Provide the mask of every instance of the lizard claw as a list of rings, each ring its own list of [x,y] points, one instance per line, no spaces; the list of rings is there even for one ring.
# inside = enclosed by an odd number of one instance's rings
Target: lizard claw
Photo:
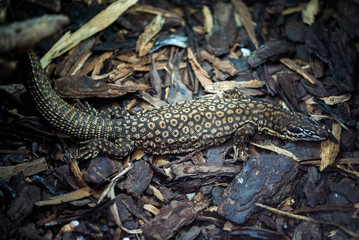
[[[98,156],[99,152],[97,148],[95,143],[91,141],[85,141],[80,143],[83,145],[85,145],[80,148],[79,147],[78,154],[78,158],[83,158],[81,159],[87,160],[92,158],[92,159]]]
[[[235,144],[233,147],[234,153],[234,161],[237,161],[239,155],[238,148]]]
[[[239,147],[235,145],[233,146],[234,154],[234,161],[237,161],[239,159],[243,161],[246,161],[247,160],[249,155],[248,154],[245,148],[245,146],[241,146]]]

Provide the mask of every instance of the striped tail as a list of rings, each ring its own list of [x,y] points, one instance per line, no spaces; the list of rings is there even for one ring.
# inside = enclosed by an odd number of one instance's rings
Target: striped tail
[[[113,122],[110,120],[106,120],[100,117],[93,116],[71,106],[57,95],[53,89],[45,72],[41,65],[38,57],[32,52],[28,52],[28,65],[27,88],[31,95],[36,105],[37,109],[40,113],[49,123],[60,131],[71,136],[86,140],[88,139],[101,138],[111,139],[114,129],[112,129]]]

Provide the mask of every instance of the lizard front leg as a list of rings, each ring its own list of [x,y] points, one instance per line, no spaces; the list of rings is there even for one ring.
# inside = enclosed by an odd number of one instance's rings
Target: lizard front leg
[[[231,99],[244,100],[248,100],[246,101],[250,100],[250,97],[247,96],[241,92],[239,88],[235,87],[237,88],[229,89],[231,90],[227,90],[223,93],[223,97]]]
[[[134,147],[134,141],[129,139],[121,138],[115,140],[115,142],[111,142],[110,140],[109,140],[101,138],[97,139],[94,139],[84,142],[86,145],[80,148],[78,153],[78,157],[84,159],[95,158],[99,153],[103,153],[110,157],[120,160],[127,156],[127,155],[133,151]]]
[[[248,123],[247,123],[243,125],[236,131],[234,138],[234,148],[233,146],[234,152],[234,158],[235,162],[238,158],[238,157],[243,160],[247,159],[247,154],[245,148],[246,150],[246,145],[250,137],[254,135],[256,131],[256,129],[252,124]]]

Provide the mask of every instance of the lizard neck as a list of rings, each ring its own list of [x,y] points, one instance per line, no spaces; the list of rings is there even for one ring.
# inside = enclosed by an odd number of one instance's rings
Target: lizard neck
[[[270,135],[278,136],[278,132],[283,126],[283,120],[286,119],[288,120],[291,116],[291,112],[285,109],[278,104],[259,100],[255,100],[251,99],[248,103],[249,108],[251,112],[251,119],[257,127],[259,132],[263,132]]]

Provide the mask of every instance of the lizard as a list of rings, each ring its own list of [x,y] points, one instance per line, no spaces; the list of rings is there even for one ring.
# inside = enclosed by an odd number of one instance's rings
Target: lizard
[[[99,153],[103,153],[115,159],[122,159],[135,149],[140,149],[147,153],[158,155],[186,153],[200,150],[223,143],[229,139],[234,137],[234,144],[235,156],[238,156],[238,149],[243,149],[251,136],[258,132],[294,141],[301,140],[320,141],[329,137],[335,142],[335,138],[328,129],[305,114],[289,111],[278,104],[246,96],[235,90],[225,92],[224,97],[220,98],[192,100],[144,110],[132,115],[123,110],[118,118],[114,119],[105,118],[98,115],[88,113],[71,105],[58,96],[52,87],[48,77],[41,65],[39,59],[33,52],[28,52],[28,62],[27,87],[38,111],[53,127],[70,136],[86,141],[86,144],[79,149],[79,157],[86,159],[95,158]]]

